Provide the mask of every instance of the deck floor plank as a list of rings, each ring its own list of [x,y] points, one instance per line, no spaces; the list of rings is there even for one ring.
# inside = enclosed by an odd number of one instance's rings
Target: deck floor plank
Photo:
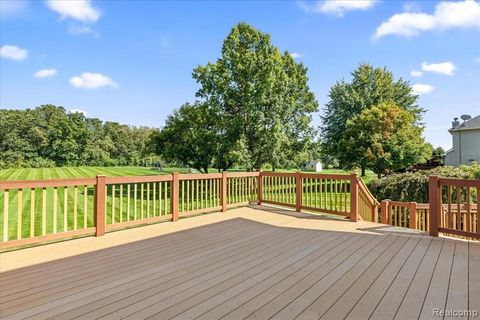
[[[469,310],[476,310],[480,313],[480,243],[471,241],[469,243],[469,278],[468,282],[469,284]],[[473,315],[471,318],[473,319]]]
[[[455,241],[451,240],[444,240],[443,246],[437,264],[433,266],[434,272],[428,291],[423,304],[419,319],[434,319],[436,318],[433,313],[434,308],[443,309],[445,308],[446,303],[451,271],[455,248]]]
[[[469,260],[468,255],[468,241],[456,241],[454,257],[450,278],[450,282],[445,310],[468,310],[468,297],[469,277],[468,264]],[[454,315],[447,318],[451,319],[466,319],[460,313],[457,317]],[[480,272],[480,270],[476,271]]]
[[[421,263],[403,299],[395,317],[395,319],[404,320],[417,319],[421,311],[424,300],[433,275],[434,270],[431,266],[435,266],[438,260],[443,244],[443,239],[439,238],[434,238],[427,253]]]
[[[85,238],[0,254],[0,319],[189,319],[327,319],[435,319],[433,309],[480,310],[480,243],[473,241],[439,238],[401,228],[391,229],[379,224],[362,221],[352,223],[345,219],[307,214],[271,207],[254,206],[185,219],[175,222],[142,227],[111,233],[99,238]]]

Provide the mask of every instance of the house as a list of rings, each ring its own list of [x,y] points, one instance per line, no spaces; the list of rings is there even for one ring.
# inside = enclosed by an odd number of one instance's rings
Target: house
[[[320,172],[322,171],[322,163],[319,161],[314,160],[309,162],[304,166],[303,170],[305,171],[309,171]]]
[[[452,123],[452,128],[448,130],[452,135],[452,148],[446,152],[445,165],[457,166],[464,164],[470,164],[475,161],[480,163],[480,115],[473,118],[467,115],[460,117],[465,121],[461,124],[456,117]]]

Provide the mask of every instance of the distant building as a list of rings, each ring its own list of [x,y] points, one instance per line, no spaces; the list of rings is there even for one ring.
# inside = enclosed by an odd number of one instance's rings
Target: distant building
[[[461,117],[465,120],[462,124],[456,117],[452,123],[452,128],[448,130],[452,134],[453,146],[452,148],[446,152],[445,165],[457,166],[464,164],[470,164],[475,161],[480,163],[480,115],[473,118],[466,116]]]
[[[308,171],[321,172],[322,170],[322,163],[319,161],[310,161],[304,166],[303,170]]]

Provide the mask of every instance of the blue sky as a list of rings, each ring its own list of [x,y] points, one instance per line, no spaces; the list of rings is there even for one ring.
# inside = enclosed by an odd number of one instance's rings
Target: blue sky
[[[29,108],[48,103],[64,106],[68,110],[83,110],[90,116],[135,125],[162,126],[168,114],[186,101],[193,101],[197,86],[191,77],[192,68],[219,58],[222,41],[237,22],[246,22],[271,35],[273,44],[296,55],[309,69],[310,86],[322,107],[326,103],[329,89],[339,79],[349,79],[349,73],[362,62],[385,67],[412,83],[420,94],[420,105],[425,108],[426,139],[436,146],[451,147],[451,138],[447,131],[453,118],[462,114],[480,115],[480,2],[471,0],[455,2],[413,1],[319,1],[312,2],[201,1],[56,1],[0,0],[1,11],[0,34],[0,108]],[[314,115],[314,124],[319,125],[319,115]]]

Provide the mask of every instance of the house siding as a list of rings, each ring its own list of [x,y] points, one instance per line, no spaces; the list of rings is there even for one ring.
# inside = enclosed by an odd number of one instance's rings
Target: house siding
[[[473,161],[480,162],[480,129],[471,130],[451,131],[453,142],[453,149],[449,151],[446,155],[445,162],[446,165],[457,166],[463,164],[471,164]]]

